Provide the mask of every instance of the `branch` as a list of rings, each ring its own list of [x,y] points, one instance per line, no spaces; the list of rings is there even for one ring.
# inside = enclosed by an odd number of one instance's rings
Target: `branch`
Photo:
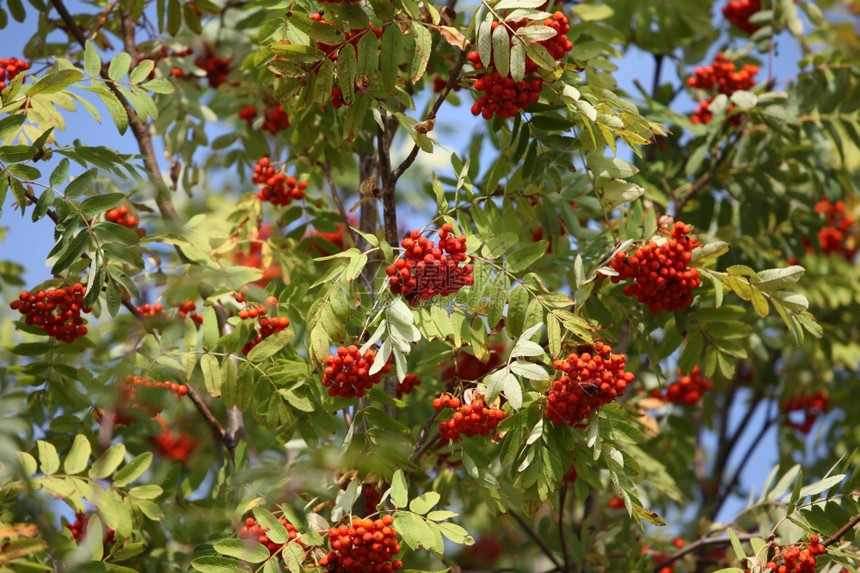
[[[436,100],[431,108],[425,121],[429,122],[435,121],[438,111],[444,102],[447,96],[459,80],[460,73],[467,58],[469,45],[467,44],[461,52],[459,57],[455,65],[450,72],[447,85],[439,92]],[[420,149],[417,144],[414,144],[408,155],[392,173],[392,185],[394,185],[406,169],[410,167],[417,157],[418,153]]]
[[[132,106],[108,75],[106,66],[103,66],[100,75],[104,79],[109,90],[114,94],[126,113],[129,120],[129,125],[137,142],[143,158],[144,165],[156,187],[155,201],[160,212],[163,217],[178,226],[181,222],[172,203],[167,195],[167,191],[154,148],[151,134],[147,126],[141,119]],[[86,45],[86,38],[77,22],[68,10],[62,0],[50,0],[68,29],[83,49]],[[136,53],[133,42],[133,36],[129,37],[129,25],[132,35],[135,26],[124,10],[123,15],[124,46],[133,58]],[[180,251],[180,256],[187,263],[184,256]]]
[[[860,512],[854,516],[834,534],[823,541],[823,545],[826,547],[831,545],[837,542],[860,522]]]
[[[669,566],[686,555],[697,550],[702,547],[716,545],[729,545],[733,542],[730,537],[710,538],[703,537],[680,549],[655,566],[654,571],[658,573],[665,567]],[[759,536],[758,534],[747,534],[737,536],[742,543],[750,540]]]

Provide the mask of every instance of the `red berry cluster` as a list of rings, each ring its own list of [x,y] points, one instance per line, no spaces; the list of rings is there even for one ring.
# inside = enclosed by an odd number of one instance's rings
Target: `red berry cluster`
[[[797,546],[792,546],[781,551],[777,550],[777,554],[772,561],[766,563],[764,569],[775,573],[815,573],[816,569],[816,557],[825,554],[827,550],[826,546],[822,543],[818,535],[812,535],[808,544],[802,549]],[[747,568],[746,573],[751,572]]]
[[[615,496],[610,499],[607,505],[610,509],[619,510],[626,508],[623,498],[619,496]]]
[[[376,355],[375,350],[369,349],[363,356],[359,353],[359,349],[355,344],[348,347],[339,347],[333,355],[328,356],[325,360],[325,366],[322,384],[328,388],[329,396],[339,396],[345,398],[363,397],[366,391],[381,380],[383,374],[390,372],[390,358],[379,372],[370,376],[369,371],[374,361]]]
[[[847,260],[852,261],[858,249],[855,241],[851,239],[849,234],[851,227],[855,225],[856,219],[846,214],[846,207],[844,201],[831,202],[825,198],[815,204],[815,212],[825,214],[828,224],[817,233],[821,250],[825,254],[839,254]]]
[[[254,517],[247,517],[239,533],[239,538],[251,540],[255,541],[265,546],[270,551],[270,555],[273,555],[288,543],[299,538],[299,531],[284,517],[279,518],[279,522],[284,526],[287,531],[289,538],[288,542],[277,544],[270,540],[266,533],[268,529],[259,524]]]
[[[751,16],[761,10],[761,0],[730,0],[722,9],[722,14],[728,21],[748,35],[752,34],[762,27],[760,25],[752,24],[749,20]]]
[[[737,90],[748,90],[754,86],[754,77],[758,72],[758,67],[748,64],[738,71],[735,64],[726,58],[723,53],[718,53],[713,62],[706,66],[696,68],[692,77],[688,78],[687,83],[691,87],[723,94],[729,96]],[[716,94],[709,99],[702,101],[691,116],[691,123],[706,124],[710,122],[713,116],[710,106]],[[741,116],[732,117],[732,124],[739,124]],[[729,104],[728,110],[732,110],[733,104]]]
[[[694,406],[699,402],[706,391],[712,389],[713,385],[711,380],[701,375],[698,366],[695,366],[689,375],[683,376],[678,380],[671,384],[662,391],[658,389],[652,390],[652,396],[668,402],[682,404],[688,406]],[[678,374],[682,373],[679,368]]]
[[[212,54],[201,56],[195,59],[195,65],[205,71],[210,85],[213,89],[217,89],[221,85],[226,82],[230,66],[232,62],[232,58],[226,58]]]
[[[30,68],[29,62],[12,57],[13,58],[0,58],[0,90],[3,90],[14,77]]]
[[[136,308],[144,319],[155,320],[166,320],[168,317],[166,311],[161,303],[137,305]]]
[[[263,201],[268,201],[275,205],[288,205],[294,200],[304,199],[307,186],[305,181],[297,182],[296,178],[276,171],[268,157],[261,157],[253,169],[253,182],[262,185],[258,193],[258,198]]]
[[[435,296],[445,296],[458,292],[462,287],[474,284],[472,264],[459,264],[468,261],[465,236],[454,237],[452,225],[445,223],[439,232],[439,240],[437,245],[422,235],[419,231],[413,231],[401,243],[404,250],[403,257],[398,259],[386,268],[386,273],[389,277],[391,291],[396,294],[401,294],[414,306]]]
[[[627,356],[620,354],[612,354],[610,346],[597,341],[593,348],[593,352],[571,353],[566,360],[556,360],[553,365],[554,369],[562,373],[561,377],[553,383],[547,391],[546,415],[549,420],[557,424],[565,423],[572,426],[587,418],[590,412],[624,394],[626,388],[634,379],[634,374],[624,371]]]
[[[198,327],[203,323],[203,316],[196,313],[196,305],[193,301],[189,300],[183,302],[178,305],[178,312],[183,320],[191,319]]]
[[[130,214],[127,206],[123,205],[122,206],[108,210],[105,216],[107,220],[116,224],[132,229],[136,229],[138,225],[138,220],[135,216]]]
[[[86,536],[89,521],[93,516],[90,514],[78,512],[75,515],[76,521],[69,523],[67,523],[65,527],[70,530],[76,542],[80,543]],[[115,542],[115,538],[113,529],[108,528],[103,537],[103,544],[107,545]]]
[[[823,391],[819,389],[810,394],[800,394],[783,401],[781,405],[786,415],[786,425],[797,430],[805,435],[809,433],[820,415],[829,409],[829,399]],[[789,416],[794,412],[802,412],[803,416],[802,420],[798,421],[792,420]]]
[[[264,316],[259,319],[259,331],[255,336],[254,340],[250,341],[243,347],[242,352],[246,355],[264,340],[270,336],[287,328],[290,323],[289,319],[285,317],[268,317]],[[266,314],[264,310],[261,314]],[[240,310],[240,318],[242,318],[241,314]]]
[[[87,334],[87,327],[83,325],[82,313],[89,313],[92,308],[83,306],[83,297],[86,289],[80,282],[69,287],[44,290],[40,290],[35,293],[24,291],[19,295],[18,299],[11,302],[10,307],[25,316],[25,323],[29,325],[36,325],[46,334],[53,337],[62,342],[69,343]]]
[[[398,382],[396,389],[397,398],[401,398],[405,395],[411,393],[415,388],[421,384],[421,379],[416,374],[410,373],[405,376],[403,380]]]
[[[166,422],[163,418],[157,417],[162,427],[162,432],[157,436],[150,439],[159,455],[163,458],[186,464],[189,460],[191,454],[198,445],[198,440],[186,432],[174,432],[169,429]]]
[[[538,101],[544,80],[537,75],[537,63],[526,57],[525,71],[527,76],[518,82],[508,75],[503,77],[491,64],[484,75],[475,81],[474,86],[476,90],[484,92],[470,109],[473,115],[479,115],[488,120],[495,116],[503,118],[513,117],[521,110]],[[514,31],[528,25],[540,25],[556,29],[557,35],[535,43],[543,45],[554,59],[559,60],[574,47],[567,37],[570,27],[567,19],[562,12],[557,11],[543,22],[530,23],[525,20],[505,23]],[[468,58],[477,72],[485,69],[477,51],[468,53]],[[493,29],[502,24],[493,22]]]
[[[363,484],[362,491],[364,498],[364,504],[365,508],[364,515],[371,515],[377,511],[376,507],[378,506],[382,499],[382,495],[375,486],[368,484]]]
[[[460,405],[460,400],[447,395],[443,395],[433,401],[434,408],[439,409],[446,407],[450,407],[457,410],[450,419],[443,421],[439,426],[440,437],[445,441],[458,441],[461,435],[471,437],[476,435],[487,436],[495,429],[505,416],[504,411],[499,408],[488,408],[481,397],[475,399],[469,404]]]
[[[276,103],[272,103],[265,108],[263,112],[264,118],[261,129],[274,135],[290,127],[289,117],[281,104]],[[245,121],[248,125],[252,125],[258,114],[258,110],[256,106],[251,105],[244,108],[239,111],[239,117]]]
[[[631,255],[620,251],[611,262],[611,268],[620,274],[610,278],[614,284],[632,278],[633,282],[625,286],[623,291],[626,296],[635,296],[640,303],[647,304],[650,312],[656,314],[661,310],[674,311],[688,307],[692,301],[692,292],[701,282],[699,272],[694,268],[688,268],[691,258],[691,251],[699,245],[697,240],[689,236],[691,228],[680,221],[675,223],[671,233],[672,238],[661,244],[651,241]]]
[[[114,423],[128,425],[134,420],[129,414],[131,410],[138,410],[150,417],[156,417],[163,409],[159,404],[145,403],[138,398],[138,388],[164,390],[174,394],[177,400],[188,393],[188,387],[183,384],[178,384],[168,381],[158,382],[144,376],[127,375],[118,387],[117,411],[114,417]]]
[[[706,66],[696,68],[692,77],[688,78],[687,83],[691,87],[708,91],[715,90],[720,94],[730,95],[736,91],[750,89],[755,85],[754,77],[758,72],[758,66],[747,64],[740,70],[736,69],[736,65],[721,52],[716,55],[713,62]]]
[[[328,534],[331,550],[327,555],[320,560],[320,564],[330,573],[393,573],[402,568],[402,561],[393,559],[400,549],[393,526],[393,516],[386,515],[377,520],[353,518],[350,526],[343,525],[330,528]]]

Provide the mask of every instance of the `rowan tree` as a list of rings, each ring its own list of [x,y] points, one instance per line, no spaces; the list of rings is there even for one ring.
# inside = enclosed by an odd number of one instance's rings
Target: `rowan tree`
[[[860,82],[857,1],[645,0],[322,1],[120,0],[72,4],[62,0],[7,0],[0,8],[0,30],[33,33],[22,49],[5,42],[0,67],[0,194],[4,224],[19,216],[54,227],[48,280],[30,285],[23,264],[28,245],[4,243],[0,342],[0,571],[392,572],[396,571],[661,572],[858,571],[859,474],[857,449],[860,279],[856,255],[860,236]],[[634,55],[652,62],[649,85],[619,86],[620,67]],[[66,130],[67,119],[90,115],[99,130]],[[104,142],[109,132],[136,146],[132,154]],[[799,62],[785,62],[785,46],[797,47]]]

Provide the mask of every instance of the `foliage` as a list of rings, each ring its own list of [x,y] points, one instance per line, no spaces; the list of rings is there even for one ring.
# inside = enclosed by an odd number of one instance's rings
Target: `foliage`
[[[609,0],[551,4],[538,0],[321,2],[118,1],[79,5],[74,15],[62,0],[29,0],[37,15],[11,0],[0,6],[0,30],[28,24],[35,32],[4,77],[0,100],[0,201],[14,204],[2,216],[52,221],[55,245],[46,259],[52,279],[25,286],[23,266],[1,260],[4,328],[0,332],[0,571],[395,571],[504,570],[529,571],[774,571],[798,555],[824,571],[856,571],[860,562],[854,530],[860,518],[856,389],[860,364],[858,239],[860,148],[860,71],[857,67],[856,3],[763,0],[739,29],[711,0]],[[629,94],[619,87],[617,60],[633,53],[654,59],[654,85]],[[121,153],[89,133],[66,134],[67,118],[85,114],[137,145],[136,154]],[[777,48],[791,42],[804,53],[791,77],[773,77]],[[82,319],[87,326],[60,342],[43,323]],[[49,292],[79,283],[84,297],[55,310]],[[743,474],[775,461],[766,482],[750,488]],[[452,127],[461,136],[454,153],[442,136]],[[702,102],[695,112],[684,109],[683,97]]]

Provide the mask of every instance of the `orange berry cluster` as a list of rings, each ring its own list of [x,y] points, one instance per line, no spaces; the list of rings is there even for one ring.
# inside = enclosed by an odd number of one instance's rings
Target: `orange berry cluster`
[[[325,360],[325,366],[322,384],[328,388],[329,396],[339,396],[345,398],[363,397],[366,391],[381,380],[383,374],[390,372],[390,358],[379,372],[370,376],[369,371],[374,361],[376,355],[375,350],[370,349],[362,356],[357,345],[351,345],[347,347],[338,347],[335,354],[328,356]]]
[[[350,526],[343,525],[330,528],[328,534],[331,550],[327,555],[320,560],[320,564],[329,572],[336,573],[393,573],[402,568],[402,561],[393,559],[400,549],[396,536],[396,531],[392,526],[394,521],[392,516],[386,515],[378,520],[353,518]]]
[[[521,110],[538,101],[544,80],[537,75],[537,64],[527,56],[525,64],[526,77],[517,82],[509,75],[503,76],[491,65],[484,75],[475,81],[474,88],[483,93],[471,108],[472,115],[479,115],[488,120],[495,116],[503,118],[513,117]],[[559,60],[574,47],[567,37],[570,27],[567,19],[562,12],[556,11],[553,15],[542,22],[528,23],[525,19],[515,22],[507,22],[506,25],[513,31],[528,25],[540,25],[556,29],[557,35],[535,43],[543,45],[554,59]],[[475,70],[480,72],[485,69],[477,51],[472,51],[467,55]],[[493,22],[493,30],[502,24]]]
[[[239,533],[239,538],[251,540],[255,541],[263,545],[270,551],[270,555],[273,555],[288,543],[295,540],[299,537],[299,532],[285,517],[281,517],[278,521],[284,526],[287,531],[289,538],[287,542],[278,544],[270,540],[266,533],[268,529],[259,524],[254,517],[247,517]]]
[[[12,57],[13,58],[0,58],[0,90],[3,90],[14,77],[30,68],[29,62]]]
[[[797,430],[805,435],[809,433],[820,415],[829,409],[829,399],[823,391],[819,389],[810,394],[800,394],[788,399],[784,400],[781,405],[786,415],[786,425]],[[789,415],[794,412],[803,412],[803,419],[799,421],[792,420]]]
[[[296,178],[276,171],[268,157],[261,157],[253,168],[253,182],[261,185],[258,195],[259,200],[268,201],[275,205],[287,206],[294,200],[304,199],[307,182],[303,181],[297,182]]]
[[[183,302],[178,305],[178,312],[183,320],[191,319],[198,327],[203,323],[203,316],[196,313],[196,305],[193,301],[189,300]]]
[[[445,223],[439,232],[439,240],[437,244],[422,236],[419,231],[413,231],[400,243],[404,250],[403,257],[398,259],[386,268],[386,273],[389,277],[391,291],[396,294],[401,294],[414,306],[435,296],[445,296],[458,292],[462,287],[474,284],[472,264],[459,265],[467,260],[465,236],[454,237],[452,225]]]
[[[134,230],[138,224],[138,220],[135,216],[130,214],[127,206],[123,205],[122,206],[108,210],[105,215],[107,220],[114,223]]]
[[[802,549],[796,546],[790,547],[782,552],[772,561],[765,563],[765,570],[777,573],[815,573],[816,569],[816,557],[825,554],[827,550],[825,545],[820,540],[819,535],[812,535],[808,544]]]
[[[701,284],[699,273],[695,268],[688,268],[691,258],[691,251],[699,245],[697,240],[689,236],[691,228],[680,221],[675,223],[672,232],[672,239],[662,244],[651,241],[631,255],[623,252],[618,252],[609,266],[620,274],[610,278],[614,284],[632,278],[633,282],[625,286],[623,291],[626,296],[635,296],[640,303],[647,304],[650,312],[656,314],[661,310],[674,311],[688,307],[692,301],[692,291]]]
[[[19,295],[18,299],[11,302],[10,307],[25,316],[25,323],[29,325],[36,325],[46,334],[62,342],[69,343],[87,334],[87,327],[83,325],[82,313],[89,313],[92,308],[83,306],[83,297],[86,289],[80,282],[69,287],[44,290],[40,290],[35,293],[24,291]]]
[[[227,77],[229,72],[229,68],[232,63],[232,58],[226,58],[212,54],[200,56],[196,58],[194,64],[206,72],[206,76],[211,88],[216,89],[221,85],[227,81]]]
[[[172,432],[168,427],[166,422],[163,418],[157,417],[163,430],[160,434],[152,438],[151,441],[155,447],[159,455],[163,458],[178,462],[184,463],[188,462],[191,454],[197,446],[198,442],[192,435],[184,432]]]
[[[290,127],[289,117],[281,104],[274,103],[266,107],[263,112],[264,120],[261,129],[274,135]],[[251,105],[240,110],[238,116],[251,126],[258,114],[258,110],[256,106]]]
[[[610,346],[597,341],[593,348],[593,352],[571,353],[566,360],[556,360],[553,364],[554,369],[562,373],[561,377],[553,383],[547,391],[546,415],[549,420],[557,424],[565,423],[572,426],[587,418],[590,412],[624,394],[626,387],[634,381],[634,374],[624,371],[627,356],[620,354],[612,354]]]
[[[658,389],[652,390],[652,396],[668,402],[682,404],[688,406],[696,405],[701,399],[705,392],[713,388],[713,384],[711,380],[701,375],[698,366],[695,366],[689,375],[683,376],[678,380],[669,385],[662,392]],[[679,368],[678,373],[682,373]]]
[[[188,387],[183,384],[177,384],[169,381],[157,382],[145,376],[127,375],[118,387],[117,411],[114,417],[114,424],[130,425],[133,420],[128,414],[130,410],[138,410],[153,418],[164,409],[158,404],[146,403],[139,400],[137,392],[138,388],[152,388],[158,390],[165,390],[173,394],[177,400],[188,393]]]
[[[270,336],[287,328],[290,323],[289,319],[285,317],[268,317],[264,316],[259,319],[259,330],[254,339],[246,344],[241,351],[246,355],[264,340]],[[247,311],[240,311],[240,318],[243,318],[241,313]],[[263,312],[257,314],[266,314],[265,309]]]
[[[137,311],[141,314],[143,318],[153,320],[162,319],[166,320],[168,316],[162,304],[160,303],[150,304],[136,305]]]
[[[415,388],[421,384],[421,379],[416,374],[410,373],[405,376],[403,380],[398,382],[396,389],[397,398],[402,398],[403,395],[410,394]]]
[[[762,26],[750,23],[749,19],[754,14],[761,11],[761,0],[730,0],[722,9],[723,16],[732,24],[744,32],[745,34],[750,35],[757,31]]]
[[[846,214],[846,207],[844,201],[831,202],[825,198],[815,204],[815,211],[826,215],[828,225],[821,229],[818,233],[818,237],[821,250],[824,254],[837,254],[852,262],[857,250],[856,242],[852,240],[849,245],[849,232],[852,226],[856,223],[856,219]]]
[[[71,532],[76,542],[81,542],[86,536],[88,523],[92,515],[84,513],[78,512],[75,515],[76,521],[69,523],[67,523],[65,527]],[[103,536],[103,544],[106,545],[113,543],[115,540],[114,530],[109,527]]]
[[[499,408],[488,408],[482,398],[476,398],[469,404],[460,405],[460,400],[449,396],[443,395],[433,401],[434,408],[440,409],[447,406],[457,410],[450,419],[442,422],[439,428],[440,436],[444,442],[458,441],[461,435],[471,437],[476,435],[487,436],[495,429],[505,416],[504,411]]]

